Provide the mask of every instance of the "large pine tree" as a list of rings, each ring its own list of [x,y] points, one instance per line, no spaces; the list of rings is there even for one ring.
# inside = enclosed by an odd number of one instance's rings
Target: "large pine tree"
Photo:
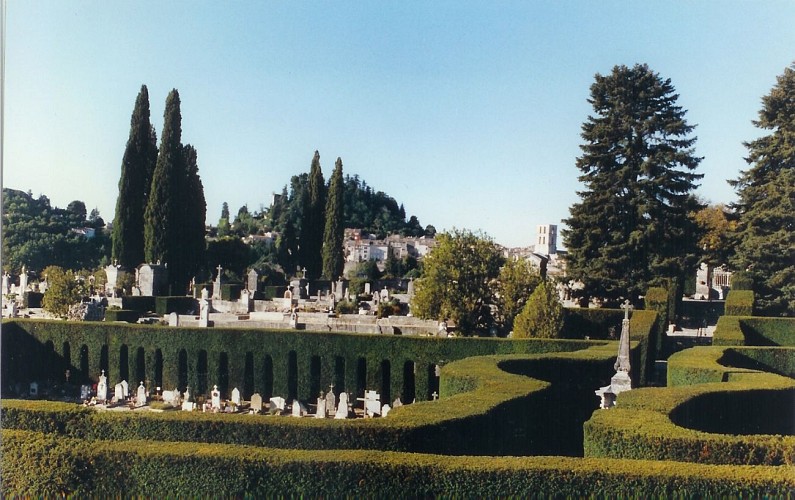
[[[583,154],[575,163],[582,174],[579,178],[586,188],[578,194],[582,200],[571,207],[564,236],[568,252],[567,271],[571,278],[584,284],[581,294],[613,301],[623,297],[636,301],[650,285],[683,278],[696,265],[695,228],[689,213],[699,208],[692,193],[702,175],[694,173],[701,159],[695,156],[692,148],[696,139],[690,135],[694,127],[685,122],[685,110],[676,104],[678,97],[669,79],[663,79],[645,65],[630,67],[615,66],[608,76],[597,74],[591,87],[589,101],[595,113],[582,125]]]
[[[322,272],[322,247],[324,230],[325,186],[320,164],[320,157],[319,152],[315,151],[309,175],[309,182],[308,195],[305,199],[302,216],[300,231],[300,263],[306,270],[306,277],[310,279],[318,279]]]
[[[157,158],[156,133],[150,122],[150,110],[147,86],[142,85],[132,114],[130,132],[122,162],[121,174],[112,235],[112,258],[121,265],[131,269],[145,261],[144,245],[144,218],[153,172]]]
[[[341,158],[336,159],[335,168],[330,180],[325,209],[325,223],[322,253],[323,259],[323,277],[333,280],[341,276],[344,268],[343,244],[344,236],[344,193],[343,166]]]
[[[737,189],[738,201],[733,205],[739,216],[737,233],[738,241],[734,263],[735,268],[748,271],[753,278],[757,312],[767,315],[795,316],[795,62],[780,75],[770,93],[762,98],[762,108],[754,125],[771,133],[744,144],[750,153],[746,159],[751,167],[742,173],[739,178],[729,182]]]

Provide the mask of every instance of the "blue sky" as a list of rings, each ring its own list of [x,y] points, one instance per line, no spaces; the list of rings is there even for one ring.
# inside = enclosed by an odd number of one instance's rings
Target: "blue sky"
[[[225,200],[233,213],[243,204],[256,211],[297,174],[308,170],[314,151],[319,149],[325,177],[330,176],[336,158],[342,156],[345,174],[354,174],[403,203],[408,214],[440,229],[461,228],[481,230],[508,247],[530,245],[537,224],[560,223],[577,200],[580,127],[592,110],[586,101],[595,73],[608,74],[614,65],[644,63],[674,84],[690,124],[696,124],[696,154],[704,157],[699,171],[705,175],[698,193],[712,202],[731,202],[735,195],[726,181],[745,169],[743,143],[761,134],[751,123],[777,77],[795,58],[795,2],[782,0],[738,1],[404,2],[112,2],[7,0],[3,186],[47,195],[59,207],[77,198],[112,220],[132,108],[141,84],[148,85],[153,122],[159,137],[166,94],[176,87],[182,98],[183,142],[195,145],[208,205],[207,222],[216,223]]]

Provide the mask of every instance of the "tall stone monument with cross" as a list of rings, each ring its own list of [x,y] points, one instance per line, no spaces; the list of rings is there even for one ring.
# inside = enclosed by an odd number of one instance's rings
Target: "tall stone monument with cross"
[[[610,385],[601,388],[594,393],[600,398],[600,408],[607,409],[615,406],[617,396],[622,392],[631,390],[630,365],[630,323],[629,316],[633,307],[627,299],[621,307],[624,311],[624,318],[622,322],[622,327],[617,357],[614,367],[616,373],[611,379]]]

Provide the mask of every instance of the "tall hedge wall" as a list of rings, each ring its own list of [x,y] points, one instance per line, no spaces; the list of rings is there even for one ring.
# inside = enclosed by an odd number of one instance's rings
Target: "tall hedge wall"
[[[735,345],[758,346],[786,346],[795,347],[795,318],[747,317],[726,315],[720,318],[716,327],[713,337],[713,345],[723,345],[728,346]]]
[[[740,290],[732,289],[729,293],[726,299],[725,308],[725,314],[729,316],[753,316],[754,300],[754,293],[750,290]]]
[[[345,450],[314,451],[269,449],[214,444],[198,447],[192,443],[86,441],[23,431],[3,430],[1,456],[4,495],[24,497],[82,496],[101,497],[140,496],[151,497],[256,497],[294,496],[342,498],[347,497],[524,497],[565,498],[569,497],[634,498],[788,497],[795,491],[795,475],[792,468],[770,467],[739,467],[626,460],[582,459],[563,457],[466,457]]]

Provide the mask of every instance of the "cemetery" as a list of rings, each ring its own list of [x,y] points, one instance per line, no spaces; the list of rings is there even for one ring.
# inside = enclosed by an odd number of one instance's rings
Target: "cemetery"
[[[795,491],[795,382],[795,319],[724,315],[719,319],[713,347],[688,348],[668,358],[667,383],[657,381],[654,364],[667,330],[667,292],[649,290],[645,310],[567,309],[565,339],[451,338],[284,329],[149,325],[100,322],[58,322],[24,319],[4,320],[2,332],[3,479],[20,491],[59,491],[96,494],[266,495],[277,493],[340,496],[354,494],[378,495],[401,490],[406,495],[506,495],[534,491],[550,495],[657,496],[786,496]],[[86,384],[95,404],[87,407],[69,393]],[[180,481],[160,481],[164,473]],[[614,339],[617,326],[624,339]]]

